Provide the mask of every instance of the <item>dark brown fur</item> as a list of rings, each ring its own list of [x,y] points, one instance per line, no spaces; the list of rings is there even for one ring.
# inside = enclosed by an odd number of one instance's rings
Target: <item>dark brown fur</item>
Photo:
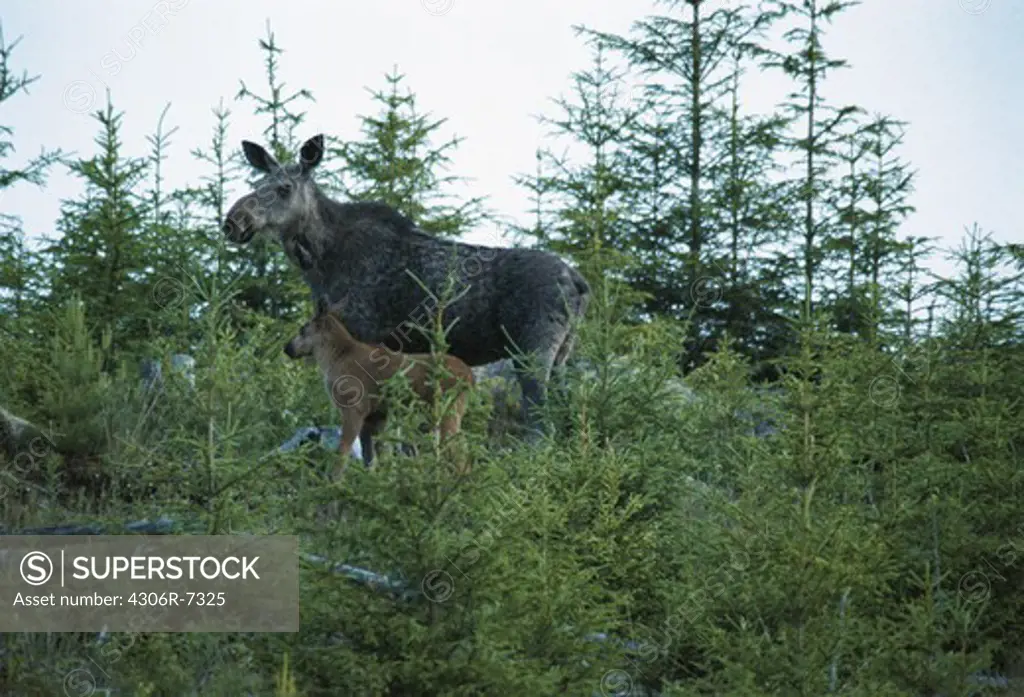
[[[375,456],[372,437],[383,429],[387,418],[387,408],[382,395],[382,384],[401,370],[407,374],[411,386],[418,396],[428,403],[433,401],[433,384],[430,374],[430,366],[434,359],[430,353],[407,354],[391,350],[382,345],[371,345],[355,340],[335,312],[330,311],[327,299],[320,297],[315,315],[285,347],[285,353],[292,358],[312,356],[321,369],[327,389],[342,416],[341,461],[335,471],[336,478],[342,474],[356,438],[360,438],[364,459],[369,465]],[[443,393],[459,389],[461,383],[470,388],[475,384],[472,370],[456,356],[445,355],[443,359],[449,375],[443,375],[438,382]],[[460,430],[468,396],[464,389],[456,398],[439,425],[441,443],[445,442]],[[461,462],[458,469],[461,474],[468,472],[468,463]]]

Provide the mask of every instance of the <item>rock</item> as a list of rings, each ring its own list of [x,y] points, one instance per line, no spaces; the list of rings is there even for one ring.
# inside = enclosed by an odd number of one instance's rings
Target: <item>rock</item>
[[[31,448],[34,453],[39,449],[33,445],[33,440],[40,438],[51,448],[53,444],[40,428],[29,422],[15,415],[4,408],[0,406],[0,450],[6,453],[8,457],[13,459],[17,454]]]
[[[278,447],[278,452],[290,452],[295,450],[303,444],[308,442],[317,443],[328,450],[338,451],[340,445],[342,433],[340,427],[321,427],[310,426],[297,429],[291,438]],[[353,447],[353,453],[358,459],[363,460],[360,442],[357,438]]]
[[[162,366],[160,359],[151,358],[143,360],[140,366],[140,372],[143,388],[147,390],[162,387],[163,383]],[[172,374],[181,375],[194,389],[195,383],[194,371],[195,367],[195,359],[187,354],[173,354],[170,358],[170,363]]]
[[[194,358],[186,354],[175,354],[171,356],[171,366],[172,372],[181,375],[187,380],[191,387],[195,387],[195,378],[194,374],[195,362]]]
[[[474,378],[478,381],[484,381],[494,379],[515,380],[515,375],[512,366],[511,361],[507,359],[506,359],[479,366],[473,367]]]

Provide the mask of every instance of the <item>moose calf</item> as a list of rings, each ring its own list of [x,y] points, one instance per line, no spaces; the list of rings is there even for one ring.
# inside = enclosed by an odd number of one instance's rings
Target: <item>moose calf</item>
[[[387,407],[382,398],[381,384],[400,371],[405,372],[418,396],[429,403],[433,398],[433,382],[430,375],[430,365],[434,359],[430,354],[406,354],[390,350],[381,345],[369,345],[355,339],[335,313],[331,311],[326,295],[317,299],[315,315],[285,347],[284,352],[291,358],[312,357],[321,369],[328,392],[342,415],[341,460],[335,470],[336,479],[345,472],[347,458],[358,435],[364,458],[368,465],[374,458],[373,436],[381,431],[387,419]],[[470,387],[475,383],[472,371],[461,359],[447,354],[443,358],[449,375],[442,375],[438,381],[443,395],[460,388],[459,381]],[[442,443],[459,431],[468,396],[464,390],[455,399],[439,426]],[[461,475],[468,471],[468,464],[460,463],[458,470]]]

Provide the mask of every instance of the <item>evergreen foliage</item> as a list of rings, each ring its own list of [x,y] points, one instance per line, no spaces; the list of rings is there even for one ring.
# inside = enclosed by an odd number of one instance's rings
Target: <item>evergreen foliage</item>
[[[332,178],[334,184],[348,200],[385,202],[416,222],[426,231],[434,235],[456,237],[468,231],[489,217],[481,196],[456,204],[445,203],[453,195],[444,189],[462,178],[440,173],[451,163],[451,154],[464,140],[456,136],[437,146],[433,146],[434,133],[446,123],[447,119],[432,120],[417,110],[416,97],[411,91],[401,92],[401,83],[405,78],[396,68],[386,76],[387,90],[371,91],[374,101],[382,106],[377,116],[361,116],[363,140],[344,143],[332,150],[344,163]]]
[[[276,246],[226,246],[218,225],[242,176],[228,108],[217,105],[208,144],[190,150],[202,174],[187,188],[169,188],[163,163],[177,157],[163,110],[147,143],[126,143],[112,97],[96,114],[95,152],[63,163],[84,185],[83,195],[63,202],[55,238],[33,248],[11,214],[0,226],[0,532],[93,519],[113,523],[168,516],[181,534],[297,534],[304,552],[374,571],[401,585],[358,583],[313,561],[301,560],[301,630],[295,634],[109,634],[0,634],[0,695],[61,695],[69,672],[86,665],[113,695],[175,696],[494,695],[848,695],[852,697],[996,694],[978,675],[998,670],[1019,694],[1024,654],[1024,527],[1019,500],[1024,445],[1021,252],[974,225],[951,255],[957,272],[943,279],[926,271],[934,240],[904,235],[915,175],[899,153],[905,127],[897,118],[824,102],[824,79],[843,62],[824,55],[821,29],[851,4],[829,0],[714,5],[704,0],[668,0],[662,15],[639,20],[628,38],[581,29],[594,53],[546,119],[552,138],[537,149],[537,171],[517,179],[533,196],[519,238],[572,259],[590,281],[594,296],[574,353],[547,405],[557,435],[531,447],[515,437],[501,397],[479,384],[451,450],[419,427],[438,423],[446,403],[416,407],[401,376],[385,387],[395,404],[372,471],[353,464],[341,483],[329,479],[339,454],[313,443],[285,453],[277,448],[301,427],[339,422],[318,370],[283,356],[282,347],[311,313],[307,290]],[[446,171],[460,139],[433,144],[444,120],[422,115],[396,68],[357,142],[331,142],[343,164],[324,178],[346,198],[386,200],[436,235],[459,236],[488,218],[480,198],[456,198]],[[242,84],[238,98],[265,119],[265,137],[282,163],[295,151],[310,90],[286,90],[279,71],[282,51],[268,25],[263,50],[268,83],[262,96]],[[746,112],[739,94],[751,67],[782,71],[796,86],[775,114]],[[0,192],[19,183],[45,186],[44,173],[64,156],[46,152],[18,168],[0,165]],[[0,34],[0,101],[33,99],[14,65]],[[12,414],[37,426],[43,437],[19,442]],[[171,355],[194,357],[194,381],[172,369]],[[156,358],[162,379],[140,381],[139,362]],[[0,163],[14,152],[12,131],[0,124]],[[772,30],[784,36],[787,53],[774,54],[762,45]],[[460,477],[451,464],[458,453],[468,457],[473,472]],[[446,328],[433,323],[434,350],[444,351]],[[631,69],[643,78],[644,90],[627,86]]]

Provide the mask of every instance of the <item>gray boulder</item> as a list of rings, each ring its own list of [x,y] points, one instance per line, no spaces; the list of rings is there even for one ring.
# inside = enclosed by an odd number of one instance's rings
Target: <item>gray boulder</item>
[[[154,358],[143,360],[140,366],[140,375],[144,389],[148,390],[161,388],[163,384],[162,365],[161,360]],[[195,359],[187,354],[173,354],[170,358],[170,365],[172,374],[179,375],[185,379],[191,387],[195,387]]]
[[[278,448],[278,452],[290,452],[295,450],[305,443],[315,443],[328,450],[338,451],[340,446],[342,431],[340,427],[323,427],[310,426],[297,429],[293,435]],[[353,453],[358,459],[364,460],[358,438],[353,446]]]

